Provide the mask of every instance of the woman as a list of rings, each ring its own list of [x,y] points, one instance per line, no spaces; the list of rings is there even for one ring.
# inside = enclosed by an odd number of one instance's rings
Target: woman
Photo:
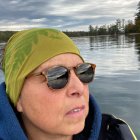
[[[101,115],[100,111],[93,97],[89,94],[88,83],[92,81],[94,77],[96,64],[85,63],[77,48],[70,38],[58,30],[52,29],[31,29],[23,31],[17,33],[11,37],[6,46],[2,65],[5,76],[5,85],[3,82],[0,87],[0,139],[9,140],[82,140],[99,140],[107,139],[120,140],[125,138],[136,139],[134,135],[123,121],[117,119],[109,115]],[[117,130],[118,126],[125,126],[126,128]],[[118,132],[123,132],[127,129],[127,136]]]

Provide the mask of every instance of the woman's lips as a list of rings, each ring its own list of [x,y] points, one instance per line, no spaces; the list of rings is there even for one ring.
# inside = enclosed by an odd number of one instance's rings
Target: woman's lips
[[[77,115],[77,117],[83,115],[85,109],[85,105],[83,105],[81,106],[75,107],[66,113],[67,117],[68,116],[76,117]]]

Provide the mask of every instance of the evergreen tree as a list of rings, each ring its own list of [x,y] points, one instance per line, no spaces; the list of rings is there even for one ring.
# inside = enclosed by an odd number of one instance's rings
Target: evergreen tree
[[[90,26],[89,24],[89,34],[90,36],[94,35],[94,29],[91,24]]]
[[[136,13],[136,20],[140,20],[140,1],[137,6],[138,6],[137,10],[139,11]]]
[[[135,26],[136,32],[140,33],[140,1],[137,6],[139,7],[137,8],[138,12],[136,14],[135,22]]]

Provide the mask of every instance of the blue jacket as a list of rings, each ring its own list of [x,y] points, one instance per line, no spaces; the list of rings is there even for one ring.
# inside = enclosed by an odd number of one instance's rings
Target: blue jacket
[[[105,114],[101,114],[100,110],[96,102],[92,96],[90,94],[89,107],[89,113],[86,119],[85,127],[83,131],[80,133],[74,136],[73,140],[137,140],[135,136],[130,128],[125,122],[119,119],[118,119],[111,115]],[[17,118],[16,113],[11,106],[8,99],[6,95],[5,87],[5,83],[2,83],[0,86],[0,140],[27,140],[27,138]]]

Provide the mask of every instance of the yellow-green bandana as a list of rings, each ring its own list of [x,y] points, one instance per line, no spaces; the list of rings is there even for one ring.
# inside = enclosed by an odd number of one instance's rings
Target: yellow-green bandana
[[[16,105],[24,82],[25,77],[35,69],[41,64],[47,60],[57,55],[64,53],[73,53],[78,55],[81,57],[78,49],[75,45],[72,40],[63,33],[57,30],[53,29],[29,29],[31,30],[27,30],[21,31],[13,35],[9,40],[6,46],[3,62],[2,66],[5,74],[6,90],[7,93],[11,101]]]

